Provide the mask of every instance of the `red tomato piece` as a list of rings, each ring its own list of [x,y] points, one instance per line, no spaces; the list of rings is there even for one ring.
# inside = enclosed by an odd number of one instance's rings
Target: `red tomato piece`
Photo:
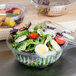
[[[27,36],[31,39],[35,39],[40,35],[37,33],[33,33],[35,34],[30,34]]]
[[[55,39],[56,42],[61,45],[64,44],[65,44],[65,39],[60,36],[56,36]]]

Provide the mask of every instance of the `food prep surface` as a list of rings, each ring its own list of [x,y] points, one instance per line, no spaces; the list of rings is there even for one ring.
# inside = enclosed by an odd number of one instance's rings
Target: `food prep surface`
[[[31,21],[33,23],[40,23],[47,20],[54,22],[64,22],[69,21],[70,22],[74,20],[75,22],[76,20],[76,9],[75,11],[76,7],[76,4],[75,4],[69,8],[68,9],[68,13],[62,16],[54,17],[50,17],[44,16],[40,14],[39,15],[37,9],[35,9],[34,4],[33,6],[30,2],[30,0],[0,0],[1,5],[3,3],[9,3],[7,2],[12,3],[20,3],[20,4],[25,6],[27,9],[26,10],[26,11],[23,22],[22,22],[23,21],[18,21],[23,23],[19,24],[21,25],[19,25],[20,27],[29,21]],[[9,33],[10,28],[7,28],[3,29],[5,28],[0,28],[0,40],[5,40]],[[7,20],[6,22],[8,23]],[[67,25],[66,27],[68,27]],[[29,8],[27,8],[27,7],[28,7]],[[32,11],[31,12],[31,10],[32,10]],[[65,25],[64,24],[64,26],[65,26]],[[6,25],[6,27],[7,27],[7,26]],[[18,26],[17,26],[17,27],[18,27]]]
[[[65,49],[60,59],[56,62],[48,67],[43,69],[31,68],[28,67],[18,62],[14,57],[9,49],[8,49],[6,44],[5,41],[0,41],[0,46],[3,45],[3,46],[1,50],[0,48],[0,76],[22,76],[20,75],[25,76],[32,76],[30,75],[37,76],[43,76],[41,75],[46,76],[52,76],[50,75],[55,76],[76,76],[76,48],[73,46],[74,47],[70,48],[71,45],[69,45],[67,49]],[[4,47],[5,45],[5,48],[3,48]]]

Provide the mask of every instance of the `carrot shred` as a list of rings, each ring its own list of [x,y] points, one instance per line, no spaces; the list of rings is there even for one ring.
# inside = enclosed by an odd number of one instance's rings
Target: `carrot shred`
[[[44,34],[43,36],[43,40],[45,40]]]
[[[29,43],[29,41],[26,41],[26,43]]]

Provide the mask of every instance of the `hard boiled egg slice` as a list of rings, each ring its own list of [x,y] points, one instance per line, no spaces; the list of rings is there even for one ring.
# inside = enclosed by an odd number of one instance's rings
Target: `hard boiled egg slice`
[[[49,55],[53,56],[56,55],[56,50],[51,50],[53,51],[49,51],[47,54],[47,56],[51,56]]]
[[[15,40],[15,42],[20,42],[26,39],[26,35],[24,35],[20,37]]]
[[[46,55],[48,52],[49,51],[47,46],[43,44],[40,44],[35,47],[35,52],[39,57],[46,58],[48,56]]]
[[[61,51],[61,47],[59,45],[55,40],[51,40],[50,42],[53,47],[56,51]]]
[[[54,49],[53,51],[49,51],[45,54],[40,57],[45,58],[47,58],[49,56],[55,56],[56,55],[56,51]]]

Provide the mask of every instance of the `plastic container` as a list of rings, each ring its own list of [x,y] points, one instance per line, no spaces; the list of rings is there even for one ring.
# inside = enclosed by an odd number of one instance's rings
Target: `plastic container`
[[[35,7],[38,11],[38,13],[43,14],[41,15],[52,16],[58,16],[66,14],[68,11],[68,7],[69,7],[75,3],[75,0],[31,0],[31,2]]]
[[[6,4],[0,4],[0,27],[14,27],[19,25],[23,22],[25,11],[26,10],[24,6],[20,4],[14,3],[8,3]]]
[[[61,34],[63,38],[64,37],[66,39],[66,43],[65,44],[61,46],[61,50],[58,51],[58,53],[57,51],[55,55],[50,55],[46,58],[42,58],[38,56],[35,54],[31,53],[27,53],[23,52],[19,53],[19,51],[11,47],[9,40],[10,42],[10,36],[8,37],[7,42],[8,47],[11,49],[14,55],[18,61],[25,65],[35,67],[42,68],[46,67],[51,64],[57,61],[61,56],[64,49],[65,48],[66,48],[68,43],[70,43],[76,45],[75,40],[76,40],[76,36],[74,36],[76,34],[74,34],[72,39],[72,36],[70,35],[70,31],[66,30],[68,29],[65,29],[57,24],[55,23],[49,22],[51,21],[46,21],[45,23],[47,24],[47,28],[56,32],[57,34],[57,35],[61,36]],[[66,38],[63,34],[61,33],[65,33],[66,34]],[[70,36],[71,38],[68,37]],[[73,40],[74,37],[74,42]],[[62,29],[62,30],[61,31],[61,29]],[[68,32],[69,32],[69,33],[68,34]],[[67,35],[68,35],[68,36],[67,37]]]

